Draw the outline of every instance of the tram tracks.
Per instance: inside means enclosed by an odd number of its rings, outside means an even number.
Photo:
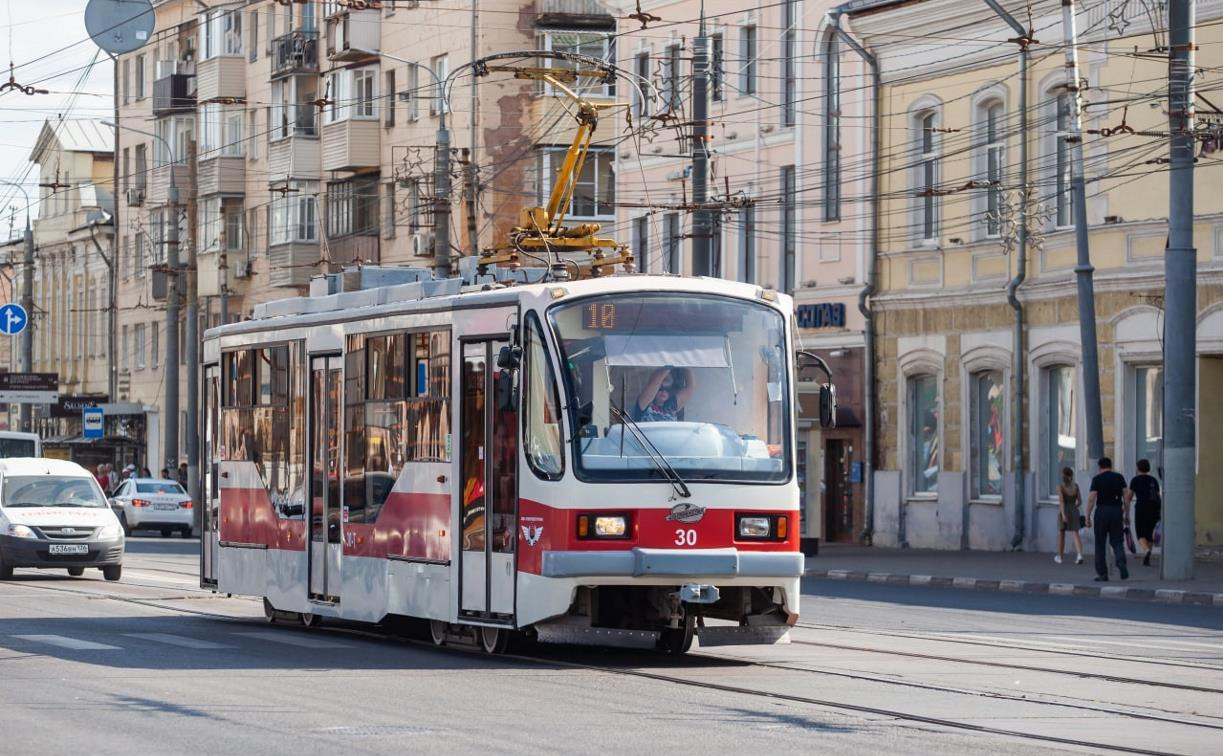
[[[787,702],[861,715],[883,717],[898,721],[1049,744],[1127,753],[1164,754],[1169,752],[1008,728],[894,708],[692,678],[671,671],[563,658],[566,651],[556,652],[549,646],[548,653],[513,653],[500,656],[506,659],[650,680],[682,686]],[[1045,699],[1033,695],[1028,696],[918,682],[879,675],[813,667],[803,667],[699,652],[683,658],[680,668],[709,667],[692,664],[700,660],[754,667],[780,672],[834,677],[867,683],[906,687],[951,695],[1054,707],[1100,715],[1153,722],[1172,726],[1223,730],[1223,724],[1109,706]],[[114,593],[34,582],[21,584],[25,587],[79,595],[90,598],[111,600],[231,623],[258,624],[260,620],[185,606],[180,600],[196,596],[128,596]],[[431,646],[429,642],[400,634],[389,628],[336,624],[323,627],[322,631],[377,642]],[[918,658],[930,658],[974,665],[974,660],[917,653]],[[160,590],[166,586],[125,582],[124,585]],[[1006,666],[1036,672],[1059,671],[1018,665]],[[1181,686],[1197,692],[1221,693],[1218,689]],[[1148,681],[1119,678],[1119,682],[1146,685]],[[320,631],[285,627],[286,632],[316,632]]]

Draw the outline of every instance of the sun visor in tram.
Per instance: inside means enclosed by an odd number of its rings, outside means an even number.
[[[639,367],[726,368],[730,366],[725,338],[720,336],[668,335],[632,335],[608,334],[603,337],[608,366]]]

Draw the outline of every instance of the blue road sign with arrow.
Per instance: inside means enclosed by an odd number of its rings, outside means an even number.
[[[20,304],[11,303],[0,306],[0,334],[15,336],[24,331],[28,324],[28,318],[26,310]]]

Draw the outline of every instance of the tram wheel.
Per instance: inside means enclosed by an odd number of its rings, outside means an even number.
[[[446,641],[446,637],[447,623],[439,620],[431,620],[429,625],[431,638],[434,644],[439,647],[444,645]]]
[[[322,618],[321,616],[311,612],[302,612],[299,616],[302,625],[309,628],[315,628],[321,626],[322,622]]]
[[[690,613],[685,616],[682,627],[664,629],[658,643],[658,649],[668,654],[679,655],[685,654],[690,650],[695,634],[695,615]]]
[[[486,653],[493,654],[500,654],[505,652],[509,639],[510,631],[504,628],[490,627],[480,627],[478,633],[480,646]]]

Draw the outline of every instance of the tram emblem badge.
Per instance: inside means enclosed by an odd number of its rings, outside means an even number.
[[[683,502],[672,507],[665,520],[669,522],[677,522],[685,524],[693,524],[702,520],[707,508],[687,502]]]
[[[542,518],[526,517],[522,517],[523,520],[538,521],[541,524],[525,524],[521,525],[521,529],[523,536],[526,541],[528,546],[535,546],[541,538],[544,528],[542,522]]]

